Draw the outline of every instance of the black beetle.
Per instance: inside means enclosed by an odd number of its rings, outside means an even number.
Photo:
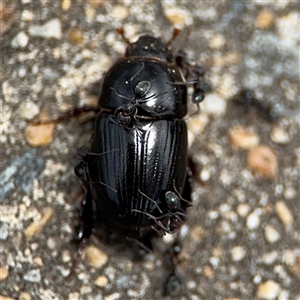
[[[187,85],[194,85],[193,101],[198,105],[204,98],[204,84],[202,67],[189,65],[182,51],[174,55],[159,39],[149,35],[142,35],[135,43],[129,44],[125,56],[117,61],[103,78],[98,103],[99,112],[96,118],[90,148],[80,152],[82,161],[75,169],[75,173],[83,182],[87,190],[81,214],[81,223],[78,239],[84,242],[90,235],[94,226],[93,222],[102,221],[111,227],[124,232],[126,236],[139,242],[150,232],[161,235],[175,232],[187,218],[186,208],[191,206],[190,193],[190,180],[187,163],[187,128],[183,118],[187,111]]]

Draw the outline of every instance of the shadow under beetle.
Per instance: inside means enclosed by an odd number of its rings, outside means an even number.
[[[142,35],[135,43],[129,44],[125,56],[117,61],[106,74],[102,81],[96,117],[90,147],[79,152],[82,160],[74,171],[84,184],[86,191],[80,215],[81,222],[78,237],[82,247],[92,233],[96,223],[101,222],[107,225],[112,229],[143,246],[150,248],[152,236],[173,233],[183,224],[187,217],[187,209],[191,204],[190,194],[191,188],[191,180],[188,169],[187,154],[187,128],[183,118],[187,112],[187,86],[191,85],[195,88],[191,100],[198,105],[204,98],[204,73],[201,67],[189,64],[182,50],[173,54],[168,46],[164,45],[159,39],[149,35]],[[80,110],[73,110],[72,115],[80,114]],[[85,108],[81,111],[90,110]]]

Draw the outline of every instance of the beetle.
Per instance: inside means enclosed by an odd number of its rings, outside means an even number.
[[[91,234],[95,223],[99,221],[109,224],[110,227],[141,244],[147,244],[144,238],[150,235],[159,235],[176,232],[187,218],[187,208],[192,205],[190,197],[191,185],[187,162],[187,128],[183,118],[187,112],[187,86],[191,85],[195,88],[191,100],[198,105],[204,98],[204,88],[203,69],[196,65],[190,65],[183,51],[173,54],[169,46],[163,43],[157,38],[147,34],[139,37],[135,43],[129,44],[124,57],[119,59],[104,76],[100,90],[98,105],[99,112],[96,117],[90,147],[80,151],[81,161],[75,168],[75,173],[82,181],[87,191],[82,207],[78,238],[83,244]]]

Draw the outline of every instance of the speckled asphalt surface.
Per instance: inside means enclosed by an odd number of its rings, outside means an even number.
[[[207,79],[213,89],[201,113],[189,119],[190,153],[199,166],[193,194],[194,205],[181,232],[183,247],[178,271],[183,283],[180,293],[172,299],[300,299],[300,263],[299,184],[300,174],[299,109],[299,44],[300,4],[296,1],[225,1],[221,2],[171,1],[124,2],[100,1],[2,1],[1,41],[2,49],[1,131],[0,264],[0,299],[161,299],[162,280],[166,277],[162,253],[169,239],[153,241],[156,250],[139,261],[133,259],[132,249],[101,241],[96,243],[98,260],[83,258],[72,278],[66,279],[76,247],[71,243],[77,221],[77,212],[82,195],[79,183],[73,172],[79,147],[88,143],[93,122],[81,124],[74,120],[57,125],[51,142],[47,146],[35,147],[28,145],[24,132],[29,120],[42,111],[56,117],[62,109],[93,102],[95,98],[90,95],[102,75],[116,59],[122,55],[126,45],[114,29],[123,25],[129,40],[137,33],[150,32],[166,41],[171,37],[173,24],[184,23],[192,26],[188,45],[183,46],[189,55],[207,70]],[[251,128],[260,142],[274,152],[278,161],[278,168],[273,179],[255,176],[247,166],[248,150],[233,147],[228,135],[229,131],[236,126]],[[281,116],[277,123],[269,123],[255,111],[245,113],[230,103],[229,99],[242,87],[252,88],[260,100],[276,106]]]

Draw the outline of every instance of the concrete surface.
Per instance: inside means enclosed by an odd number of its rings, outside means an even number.
[[[155,242],[156,251],[147,255],[140,261],[135,261],[130,248],[101,241],[97,242],[98,268],[93,267],[84,256],[71,279],[66,279],[77,247],[72,242],[75,227],[78,222],[77,212],[82,194],[79,183],[73,172],[79,147],[88,143],[92,127],[92,121],[82,124],[74,120],[56,126],[51,143],[37,148],[28,144],[25,129],[32,118],[43,111],[52,117],[58,115],[63,109],[94,102],[96,98],[89,94],[97,85],[102,75],[125,50],[126,44],[114,29],[123,26],[129,40],[139,33],[150,32],[168,42],[171,36],[173,26],[191,25],[191,34],[184,48],[193,59],[207,70],[207,79],[211,86],[211,92],[201,113],[189,119],[190,153],[199,166],[193,195],[194,205],[181,232],[183,247],[178,272],[183,282],[180,293],[172,299],[300,299],[300,267],[299,180],[300,176],[299,109],[299,1],[146,1],[45,1],[22,0],[2,2],[1,40],[2,50],[1,132],[0,299],[160,299],[165,272],[162,253],[170,237]],[[233,146],[228,134],[236,126],[251,128],[261,145],[265,145],[274,152],[279,165],[272,179],[256,176],[247,166],[248,151]],[[261,101],[277,107],[281,118],[274,124],[262,118],[256,110],[245,113],[228,100],[239,90],[244,87],[253,89]]]

